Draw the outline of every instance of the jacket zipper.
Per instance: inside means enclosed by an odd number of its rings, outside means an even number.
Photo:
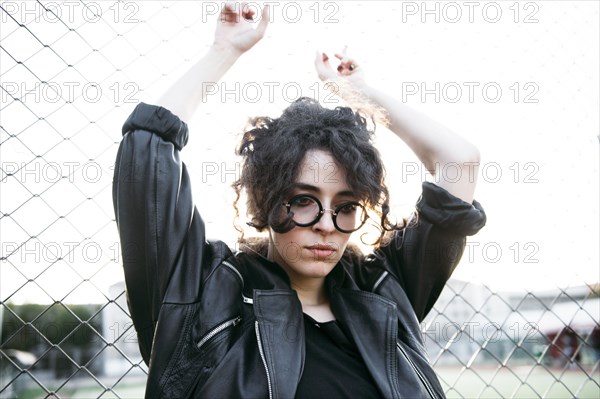
[[[197,347],[199,349],[207,342],[213,337],[222,331],[231,326],[236,326],[241,321],[241,317],[239,316],[235,318],[224,322],[214,328],[210,331],[198,342]]]
[[[425,387],[429,394],[431,398],[437,398],[432,388],[429,383],[425,377],[417,367],[412,360],[398,342],[397,346],[400,351],[407,360]]]
[[[388,275],[389,274],[387,271],[383,271],[385,272],[380,276],[376,282],[373,287],[372,292],[376,292],[375,291],[383,281]]]
[[[226,261],[223,261],[222,264],[231,270],[237,275],[240,280],[242,284],[242,288],[244,285],[244,280],[240,272],[230,263]],[[242,291],[242,296],[243,302],[249,304],[253,304],[253,299],[245,296],[244,297],[243,290]]]
[[[224,261],[221,263],[233,271],[239,278],[242,284],[242,287],[244,284],[244,280],[241,274],[232,264],[227,261]]]
[[[273,398],[271,381],[270,376],[270,374],[267,365],[266,359],[264,354],[261,340],[260,336],[258,320],[255,323],[255,329],[257,340],[259,351],[265,370],[267,378],[268,385],[269,397],[271,399]]]

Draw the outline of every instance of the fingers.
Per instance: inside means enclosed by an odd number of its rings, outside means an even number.
[[[226,2],[221,12],[220,18],[222,22],[233,23],[237,22],[239,18],[238,17],[238,10],[234,2]]]
[[[345,55],[342,55],[338,53],[335,53],[335,57],[339,59],[340,59],[342,65],[343,63],[344,65],[352,63],[354,60],[351,58]]]
[[[316,51],[315,56],[315,68],[320,79],[324,81],[335,77],[335,73],[331,67],[329,63],[329,57],[324,53]]]
[[[240,3],[236,2],[228,1],[223,6],[221,13],[221,21],[231,23],[236,23],[240,21],[240,15],[245,20],[251,22],[255,20],[256,10],[256,6],[252,6],[245,2]],[[269,5],[265,4],[262,11],[261,18],[263,33],[266,28],[265,23],[269,18]]]
[[[334,56],[340,60],[340,64],[337,68],[338,73],[342,75],[348,75],[352,72],[357,68],[357,64],[353,58],[347,56],[347,50],[348,46],[345,45],[341,53],[335,53]]]
[[[335,53],[335,57],[339,59],[340,63],[337,68],[338,73],[343,76],[350,75],[358,66],[356,62],[353,58],[346,56],[345,54]]]
[[[337,70],[339,74],[344,76],[351,75],[358,67],[358,65],[353,61],[349,59],[346,61],[344,61],[338,65]]]
[[[265,33],[267,28],[270,17],[270,9],[268,4],[265,4],[262,11],[261,18],[261,19],[258,26],[256,30],[258,34],[262,37]]]
[[[244,19],[248,21],[253,21],[256,13],[256,11],[249,6],[247,2],[242,2],[241,5],[241,14]]]
[[[329,66],[328,59],[327,55],[325,53],[321,53],[318,51],[316,51],[315,56],[315,60],[314,62],[317,69],[318,69],[322,68],[326,66],[328,67]]]
[[[341,53],[336,53],[334,54],[338,59],[343,60],[345,58],[347,58],[347,50],[348,46],[346,45],[345,45]]]
[[[245,20],[249,21],[253,21],[255,13],[255,11],[253,10],[243,10],[242,12],[242,16]]]

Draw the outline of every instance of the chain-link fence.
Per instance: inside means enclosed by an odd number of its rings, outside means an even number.
[[[379,74],[379,61],[389,60],[388,71],[372,79],[396,91],[405,102],[425,110],[466,131],[484,130],[520,138],[506,148],[489,136],[472,134],[469,139],[486,148],[491,160],[482,170],[477,196],[491,220],[480,235],[470,238],[460,266],[422,327],[430,358],[449,397],[600,397],[600,292],[598,272],[598,241],[597,94],[585,90],[598,86],[598,3],[581,1],[570,7],[552,2],[276,2],[266,41],[226,76],[227,85],[213,83],[211,96],[190,124],[193,133],[184,157],[195,183],[197,205],[204,214],[209,234],[234,242],[236,234],[216,222],[229,208],[232,194],[228,188],[235,176],[237,163],[230,161],[240,123],[230,116],[265,115],[302,94],[332,100],[314,83],[316,78],[310,69],[314,48],[332,47],[348,42],[364,49],[365,68]],[[126,304],[119,246],[111,198],[113,165],[120,138],[120,126],[138,101],[154,99],[203,54],[210,41],[221,2],[107,1],[1,1],[0,47],[1,254],[0,277],[0,397],[143,397],[146,373]],[[538,117],[556,113],[556,103],[578,130],[594,134],[570,140],[584,145],[576,149],[553,143],[534,148],[554,159],[573,149],[578,159],[556,165],[536,153],[527,158],[518,149],[539,141]],[[391,158],[390,180],[402,181],[395,209],[404,209],[423,178],[412,160],[396,167]],[[570,84],[557,84],[561,101],[555,101],[536,65],[519,76],[518,57],[548,58],[548,68]],[[568,212],[554,192],[580,189],[586,183],[596,194],[586,196],[572,193],[587,218]],[[408,42],[402,62],[389,55],[390,45]],[[562,124],[551,118],[543,128],[562,130]],[[581,162],[588,178],[581,184],[577,163]],[[578,102],[577,110],[565,109],[564,102]],[[567,176],[556,182],[551,177],[565,170]],[[574,28],[585,31],[585,36],[574,38]],[[478,57],[467,47],[480,45]],[[194,130],[207,137],[195,142]],[[418,60],[429,51],[438,57]],[[549,48],[546,36],[554,38],[555,47]],[[387,147],[388,139],[382,132],[381,147]],[[511,126],[510,119],[519,119],[520,127]],[[499,112],[510,116],[498,121]],[[402,65],[403,78],[395,72]],[[570,47],[573,37],[580,45]],[[553,205],[539,206],[543,199]]]

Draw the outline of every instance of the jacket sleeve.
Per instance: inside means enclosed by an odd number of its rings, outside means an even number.
[[[480,204],[475,200],[470,204],[454,196],[444,189],[432,183],[424,182],[422,186],[423,192],[416,205],[417,212],[406,228],[395,233],[390,243],[378,250],[380,256],[384,258],[386,265],[401,283],[411,303],[419,321],[423,320],[435,303],[453,271],[459,262],[463,253],[467,236],[476,234],[486,223],[486,215]]]
[[[158,315],[175,268],[183,266],[177,260],[183,248],[194,213],[189,176],[181,161],[179,151],[187,144],[188,128],[184,122],[164,108],[140,103],[135,109],[123,126],[123,136],[118,150],[113,181],[113,202],[120,239],[129,308],[138,336],[140,349],[144,360],[148,363]],[[201,224],[200,232],[204,234],[202,219],[194,221]],[[198,241],[202,246],[205,241],[203,237]]]

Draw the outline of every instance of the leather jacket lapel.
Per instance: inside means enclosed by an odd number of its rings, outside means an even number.
[[[294,398],[297,386],[300,380],[305,357],[304,329],[301,305],[294,291],[288,290],[254,290],[254,311],[257,321],[256,328],[257,340],[265,365],[270,387],[270,396],[274,398]]]
[[[378,387],[383,396],[389,398],[399,398],[396,341],[397,334],[396,305],[383,297],[363,291],[350,290],[335,287],[332,291],[331,301],[333,312],[342,324],[347,327]]]

